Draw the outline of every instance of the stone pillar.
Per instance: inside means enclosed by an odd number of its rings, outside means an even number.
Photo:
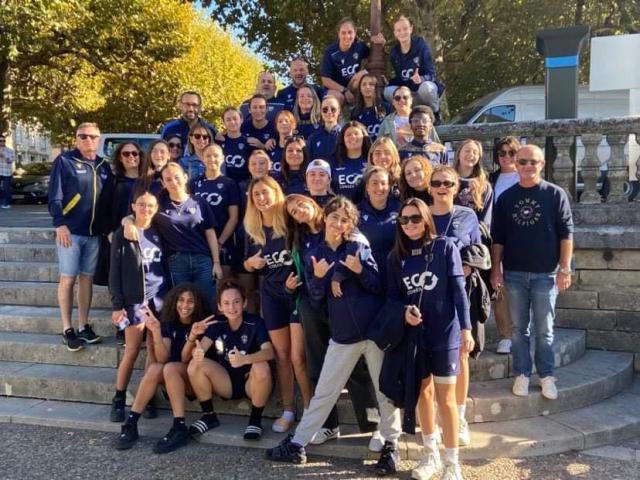
[[[480,140],[483,150],[483,157],[480,161],[486,172],[491,172],[494,170],[495,166],[493,162],[494,156],[494,151],[495,143],[491,140]]]
[[[574,165],[570,155],[570,149],[575,140],[573,136],[561,136],[552,138],[557,151],[557,155],[553,165],[553,176],[555,183],[565,190],[571,202],[575,201],[575,184]]]
[[[379,78],[379,85],[386,85],[386,81],[384,76],[385,70],[385,63],[384,45],[373,43],[372,42],[369,57],[367,63],[367,70],[373,75]],[[381,0],[371,0],[370,32],[372,36],[379,34],[381,31],[381,19],[382,13]]]
[[[546,138],[544,137],[527,137],[526,140],[526,144],[530,144],[535,145],[543,149],[545,148]]]
[[[628,139],[628,135],[615,134],[617,135],[608,134],[607,141],[610,147],[610,155],[608,161],[608,177],[610,184],[610,191],[607,202],[626,202],[627,198],[624,194],[624,185],[628,178],[629,169],[627,160],[624,149]]]
[[[597,149],[602,139],[602,134],[583,134],[581,138],[585,148],[585,156],[582,162],[581,168],[581,172],[584,184],[584,189],[579,203],[590,204],[601,203],[601,197],[597,190],[597,182],[600,172],[600,162],[597,153]]]

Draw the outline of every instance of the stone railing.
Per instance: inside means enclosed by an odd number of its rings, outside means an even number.
[[[484,155],[483,163],[490,171],[493,169],[494,143],[497,139],[510,135],[522,139],[524,143],[534,144],[543,148],[550,137],[557,152],[552,167],[552,181],[566,190],[572,202],[576,202],[577,171],[580,171],[584,187],[578,201],[583,204],[601,203],[602,199],[597,187],[601,163],[597,150],[604,154],[606,159],[601,162],[608,165],[609,194],[606,201],[610,203],[628,201],[625,192],[625,183],[629,181],[631,171],[634,175],[637,164],[640,172],[640,146],[640,116],[629,117],[594,119],[566,119],[522,122],[467,125],[442,125],[436,128],[442,142],[450,142],[455,150],[461,141],[470,138],[480,141],[483,145]],[[629,148],[625,153],[627,143]]]

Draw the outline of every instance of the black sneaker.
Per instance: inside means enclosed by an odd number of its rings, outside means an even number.
[[[171,452],[185,445],[189,442],[190,436],[189,431],[186,426],[178,427],[173,426],[169,431],[166,436],[159,440],[153,448],[153,452],[159,454],[163,454]]]
[[[193,423],[189,426],[189,433],[193,436],[197,436],[201,435],[205,433],[209,430],[217,427],[221,424],[215,413],[210,413],[204,415],[198,420]]]
[[[78,338],[82,341],[89,344],[93,344],[98,343],[102,341],[102,337],[96,335],[92,328],[89,324],[86,324],[83,330],[78,332]]]
[[[84,344],[78,337],[74,329],[70,328],[65,330],[63,334],[63,342],[67,347],[68,350],[73,352],[81,350],[84,348]]]
[[[142,416],[146,419],[154,419],[158,417],[158,414],[156,406],[154,400],[152,399],[147,405],[144,410],[142,414]]]
[[[305,464],[307,460],[306,453],[304,447],[292,442],[293,435],[289,435],[276,447],[266,450],[266,458],[273,461],[285,462],[299,464]]]
[[[115,448],[119,450],[123,450],[130,449],[137,440],[138,440],[139,436],[136,424],[130,423],[126,423],[121,426],[121,433],[117,439],[115,443]]]
[[[113,397],[111,406],[110,417],[110,421],[116,423],[120,423],[124,422],[125,418],[125,404],[124,400],[117,399],[116,397]]]
[[[400,460],[398,448],[392,442],[386,441],[380,454],[379,459],[374,468],[377,475],[383,476],[395,473],[398,464]]]

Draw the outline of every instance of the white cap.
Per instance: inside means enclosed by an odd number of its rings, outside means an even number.
[[[327,174],[330,179],[331,177],[331,168],[328,162],[322,159],[315,159],[309,163],[306,170],[306,174],[312,171],[321,171]]]

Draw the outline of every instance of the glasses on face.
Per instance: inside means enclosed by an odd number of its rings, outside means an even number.
[[[335,113],[339,110],[335,107],[331,107],[325,106],[326,107],[322,107],[322,113]]]
[[[285,141],[305,141],[304,136],[296,134],[292,134],[294,135],[289,135],[285,137]]]
[[[440,180],[431,180],[430,182],[430,186],[434,188],[439,188],[443,186],[446,188],[451,188],[455,186],[455,182],[454,182],[447,180],[442,181]]]
[[[199,108],[199,103],[189,102],[182,102],[182,105],[186,107]]]
[[[131,157],[135,158],[139,156],[139,152],[137,151],[122,151],[121,154],[121,156],[127,158]]]
[[[210,140],[210,135],[206,134],[201,134],[195,133],[197,134],[192,134],[191,137],[197,140],[202,140],[200,139],[206,140]]]
[[[95,140],[99,138],[99,135],[83,134],[77,134],[77,137],[81,140],[86,140],[88,139]]]
[[[394,100],[398,102],[402,100],[409,100],[410,96],[408,95],[395,95],[393,98]]]
[[[421,215],[417,214],[413,215],[407,216],[398,216],[397,219],[400,225],[406,225],[410,222],[414,224],[419,224],[423,222],[424,221]]]
[[[180,149],[181,147],[181,143],[176,143],[168,142],[169,148],[175,148]]]
[[[514,150],[507,150],[509,151],[504,150],[500,150],[498,153],[499,157],[503,158],[507,156],[512,157],[514,157],[515,156],[517,152]]]
[[[518,159],[517,162],[520,166],[525,166],[528,164],[527,163],[532,166],[534,166],[538,165],[541,161],[542,160],[534,159],[530,159],[520,158],[522,159]]]

